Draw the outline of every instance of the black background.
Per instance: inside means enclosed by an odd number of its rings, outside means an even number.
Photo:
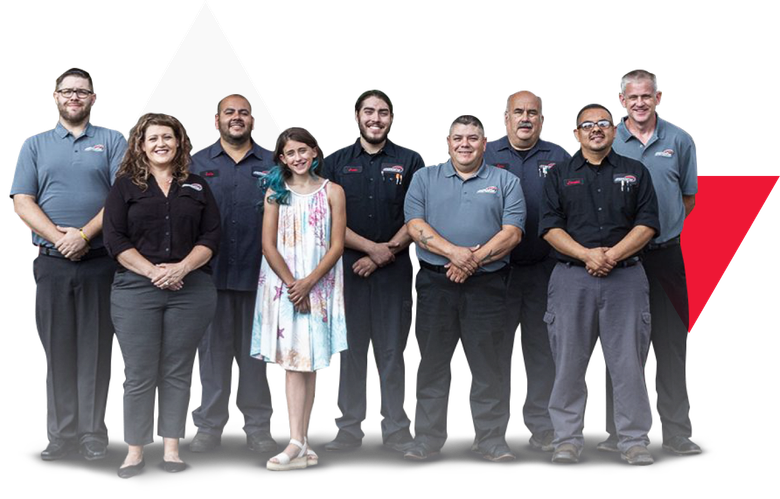
[[[639,43],[626,31],[608,29],[600,23],[575,23],[567,30],[508,12],[487,20],[468,11],[445,13],[433,22],[413,16],[400,20],[387,12],[345,11],[318,13],[293,6],[282,14],[250,13],[219,1],[214,9],[281,126],[303,125],[315,134],[326,154],[355,140],[358,132],[349,115],[356,96],[368,87],[380,87],[396,101],[393,141],[419,150],[427,164],[447,159],[444,140],[448,123],[458,114],[476,114],[485,124],[489,138],[503,136],[502,112],[506,96],[521,86],[537,91],[545,98],[547,123],[542,137],[576,151],[571,132],[577,110],[590,101],[604,102],[616,115],[623,115],[617,100],[619,76],[640,64],[657,73],[665,97],[660,113],[688,129],[698,142],[701,173],[779,172],[774,162],[733,160],[731,156],[740,143],[740,127],[731,122],[717,127],[718,121],[741,107],[718,89],[740,84],[733,72],[728,81],[696,72],[702,53],[714,64],[717,53],[707,39]],[[585,421],[586,451],[579,467],[560,469],[549,465],[549,456],[527,449],[527,433],[520,420],[524,381],[518,349],[509,442],[521,458],[513,464],[491,465],[467,452],[473,436],[468,407],[469,374],[461,348],[455,355],[450,402],[450,437],[444,456],[416,465],[380,448],[376,373],[371,373],[365,451],[330,457],[321,446],[333,437],[338,364],[320,375],[310,435],[323,463],[317,468],[280,477],[264,472],[264,459],[246,452],[236,409],[224,437],[226,450],[215,456],[185,456],[197,473],[167,478],[156,472],[138,483],[158,482],[185,487],[202,484],[227,493],[239,493],[227,485],[256,486],[259,493],[285,483],[295,484],[287,493],[304,484],[334,492],[372,493],[397,487],[408,493],[421,486],[443,490],[479,488],[486,493],[503,490],[502,484],[529,491],[554,491],[586,483],[609,489],[611,479],[629,479],[642,490],[667,484],[699,491],[733,479],[746,479],[773,425],[766,415],[777,376],[764,367],[777,330],[770,313],[776,301],[776,250],[768,251],[778,214],[776,195],[767,205],[689,339],[688,380],[695,440],[707,450],[703,457],[683,459],[661,453],[658,424],[651,433],[651,448],[658,464],[650,470],[631,470],[616,457],[600,455],[592,449],[603,436],[603,363],[597,351],[588,374],[589,397]],[[7,20],[22,27],[7,43],[5,98],[6,161],[10,171],[18,146],[26,135],[51,126],[57,118],[51,95],[53,78],[72,65],[91,71],[100,97],[93,111],[93,122],[116,127],[126,132],[198,7],[195,1],[171,9],[143,0],[130,7],[54,4],[14,7]],[[43,352],[34,331],[29,263],[36,254],[27,244],[28,233],[9,208],[7,328],[4,411],[12,458],[9,465],[23,477],[35,475],[45,484],[124,486],[113,475],[124,455],[121,426],[122,365],[119,353],[115,352],[108,407],[111,453],[105,462],[87,463],[77,456],[58,463],[40,463],[38,453],[45,445],[43,383],[46,369]],[[279,443],[287,440],[280,369],[268,367],[275,405],[274,434]],[[407,411],[413,415],[417,350],[413,334],[407,350]],[[198,99],[198,82],[209,70],[207,60],[193,70],[188,96]],[[146,450],[150,464],[157,463],[162,449],[152,445]],[[197,407],[199,389],[195,375],[191,407]],[[191,423],[184,444],[195,434]],[[340,20],[321,22],[336,14]]]

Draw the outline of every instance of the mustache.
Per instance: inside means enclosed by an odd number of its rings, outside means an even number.
[[[528,122],[521,122],[518,126],[517,128],[520,129],[529,129],[533,128],[533,127],[532,123]]]

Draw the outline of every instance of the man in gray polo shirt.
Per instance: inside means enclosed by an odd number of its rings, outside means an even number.
[[[684,221],[694,207],[697,190],[697,167],[695,146],[692,139],[685,131],[658,117],[655,110],[661,99],[655,75],[643,70],[634,70],[622,77],[620,100],[628,115],[619,123],[613,147],[617,153],[642,162],[649,170],[657,196],[661,229],[659,235],[644,249],[643,262],[650,285],[650,304],[652,319],[651,340],[657,361],[656,388],[658,396],[657,405],[662,424],[663,450],[679,455],[701,454],[701,448],[690,440],[692,429],[690,420],[685,368],[689,315],[686,277],[680,242]],[[614,451],[616,443],[611,380],[607,374],[607,429],[611,437],[597,445],[600,450]]]
[[[127,146],[126,139],[118,132],[89,124],[90,110],[96,99],[91,78],[87,72],[73,67],[56,80],[54,98],[60,117],[56,128],[27,139],[21,149],[11,190],[15,211],[33,231],[33,244],[38,245],[40,254],[33,264],[36,283],[36,322],[47,360],[48,447],[40,454],[43,461],[63,458],[79,446],[81,454],[89,461],[106,457],[108,438],[104,419],[109,382],[113,327],[110,316],[110,295],[115,263],[106,253],[101,237],[103,205]]]
[[[405,218],[409,234],[416,244],[420,267],[416,282],[418,302],[416,324],[416,334],[422,358],[418,372],[414,446],[403,455],[409,460],[423,460],[438,454],[446,439],[446,418],[451,375],[449,362],[460,339],[472,373],[471,408],[476,432],[475,449],[490,461],[504,461],[516,459],[505,441],[508,413],[502,410],[502,380],[498,353],[505,336],[505,311],[509,253],[520,241],[525,221],[525,202],[518,178],[508,172],[485,164],[483,159],[486,143],[483,124],[475,117],[466,115],[456,119],[451,126],[448,138],[450,160],[445,163],[419,170],[413,178],[405,200]]]

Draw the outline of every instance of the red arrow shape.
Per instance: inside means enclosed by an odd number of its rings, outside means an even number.
[[[681,240],[688,284],[690,323],[689,332],[692,328],[777,181],[779,176],[698,176],[699,189],[696,198],[696,208],[686,220]]]

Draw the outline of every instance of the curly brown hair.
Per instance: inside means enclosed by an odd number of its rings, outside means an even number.
[[[189,166],[191,162],[191,156],[192,144],[183,126],[175,117],[163,114],[149,113],[140,117],[138,121],[129,133],[128,147],[120,166],[117,177],[128,176],[141,190],[146,190],[148,186],[147,182],[151,173],[148,158],[142,148],[145,138],[145,133],[150,125],[166,126],[172,129],[179,145],[175,156],[172,162],[172,170],[173,178],[180,184],[184,182],[189,174]]]

